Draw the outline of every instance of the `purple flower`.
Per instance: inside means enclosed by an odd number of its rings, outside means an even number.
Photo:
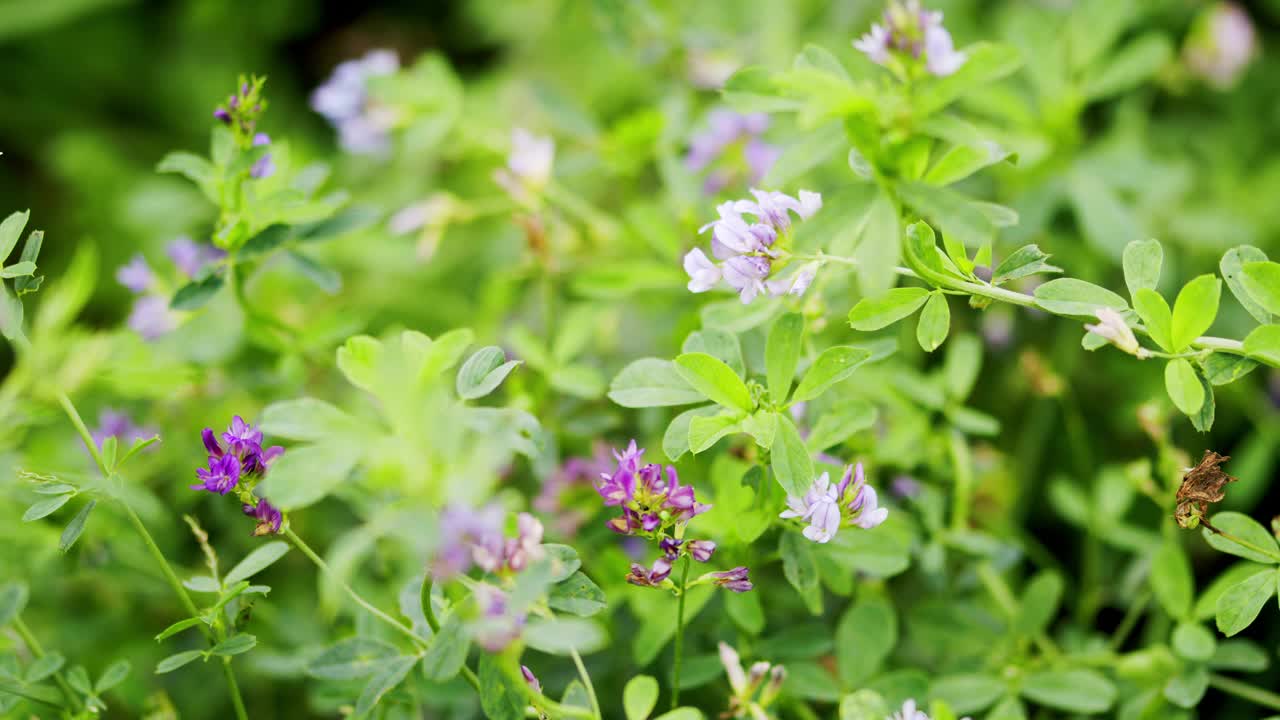
[[[127,326],[145,340],[154,340],[170,332],[176,327],[176,323],[169,309],[168,302],[165,298],[158,296],[144,296],[136,299],[127,321]]]
[[[275,172],[275,166],[270,152],[266,152],[254,163],[250,170],[250,176],[256,179],[260,179],[268,177]],[[254,147],[269,146],[271,141],[268,135],[264,133],[259,133],[254,136],[252,143]]]
[[[510,612],[507,595],[491,585],[481,584],[476,587],[473,594],[480,609],[482,616],[473,629],[474,638],[481,647],[490,652],[499,652],[507,647],[519,637],[526,621],[525,615]]]
[[[768,291],[763,279],[768,277],[771,271],[771,263],[767,258],[760,256],[741,255],[727,260],[722,267],[723,276],[727,284],[738,293],[743,304],[748,304],[761,293]]]
[[[136,425],[127,413],[108,408],[100,410],[98,427],[90,434],[94,442],[100,449],[105,440],[109,437],[115,437],[119,443],[129,444],[157,436],[154,428]],[[153,446],[146,451],[154,450]]]
[[[577,492],[590,492],[594,490],[594,480],[609,472],[612,467],[611,457],[607,446],[602,443],[595,443],[592,458],[572,457],[565,460],[558,469],[543,484],[532,504],[535,509],[544,515],[544,521],[550,522],[555,530],[564,536],[573,536],[588,516],[571,502]]]
[[[213,111],[213,117],[223,123],[223,124],[230,125],[232,120],[230,113],[226,109],[218,108]]]
[[[118,282],[135,294],[143,293],[153,286],[155,279],[154,275],[142,254],[136,254],[131,258],[130,262],[118,268],[115,276]]]
[[[805,190],[800,191],[797,198],[775,191],[763,191],[754,188],[750,190],[756,201],[740,200],[735,202],[733,207],[736,212],[756,215],[759,220],[771,226],[778,232],[786,232],[791,224],[790,213],[794,212],[803,219],[807,219],[822,208],[821,194]]]
[[[505,512],[500,504],[494,503],[477,510],[459,506],[448,507],[440,514],[439,529],[441,540],[433,567],[434,574],[443,579],[465,572],[473,562],[493,568],[497,567],[503,548],[502,525]]]
[[[1190,70],[1215,88],[1222,90],[1233,87],[1258,53],[1257,33],[1247,12],[1235,2],[1219,2],[1207,7],[1196,19],[1184,50],[1185,61]]]
[[[725,109],[717,109],[708,114],[708,128],[691,137],[688,152],[685,159],[686,168],[694,172],[701,171],[724,157],[732,147],[742,146],[742,158],[746,161],[750,183],[760,182],[780,155],[780,150],[759,137],[769,127],[769,116],[763,113],[744,115]],[[718,168],[709,173],[704,186],[708,193],[713,193],[729,184],[732,175],[724,168]]]
[[[689,542],[686,546],[690,556],[696,561],[703,563],[708,562],[711,558],[716,548],[716,543],[709,540],[698,540]]]
[[[196,474],[201,483],[190,486],[193,490],[204,490],[223,495],[235,488],[239,481],[241,466],[239,458],[230,454],[221,456],[210,456],[208,468],[197,469]]]
[[[836,486],[831,485],[828,473],[823,473],[815,479],[804,497],[787,496],[788,508],[779,515],[783,518],[797,518],[809,523],[802,533],[807,539],[820,543],[827,543],[833,538],[844,521],[865,529],[871,529],[883,523],[888,514],[888,509],[879,507],[876,490],[865,483],[865,474],[862,466],[860,462],[855,466],[847,466],[840,482]]]
[[[727,571],[713,572],[707,574],[701,578],[734,592],[746,592],[751,590],[753,586],[749,579],[749,569],[743,566],[739,566]]]
[[[652,571],[637,563],[633,563],[630,567],[630,571],[626,577],[626,581],[631,584],[646,587],[660,587],[668,578],[672,568],[672,561],[663,555],[654,561]]]
[[[678,557],[683,541],[674,538],[664,537],[659,544],[659,548],[663,555],[669,559],[674,561]]]
[[[921,487],[919,482],[913,477],[906,475],[898,475],[891,482],[891,489],[893,494],[901,498],[914,498],[919,494]]]
[[[166,252],[171,261],[188,277],[193,278],[199,275],[206,265],[220,260],[226,253],[210,245],[197,243],[187,236],[180,236],[168,244]]]
[[[687,287],[690,292],[697,293],[706,292],[718,284],[721,278],[721,272],[718,266],[710,261],[700,248],[695,248],[684,256],[684,268],[690,279]]]
[[[530,560],[537,560],[545,556],[545,552],[542,547],[542,542],[544,531],[543,524],[533,516],[527,513],[520,513],[517,518],[518,534],[516,538],[508,540],[505,549],[505,557],[506,565],[513,571],[518,572],[524,569]]]
[[[261,431],[255,429],[249,424],[245,422],[241,416],[235,415],[229,428],[222,435],[223,441],[227,443],[229,450],[234,453],[246,454],[256,450],[260,452],[263,435]]]
[[[521,672],[524,679],[528,686],[536,692],[541,693],[542,689],[539,680],[527,666],[521,664]]]
[[[258,498],[255,505],[243,504],[243,513],[259,521],[252,534],[254,536],[260,536],[279,533],[283,520],[282,512],[272,505],[264,498]]]

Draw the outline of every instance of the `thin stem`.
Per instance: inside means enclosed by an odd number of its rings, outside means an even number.
[[[677,628],[674,643],[674,654],[675,652],[671,708],[675,709],[679,704],[683,651],[683,640],[685,627],[684,618],[685,602],[688,586],[688,576],[690,564],[690,557],[686,554],[683,559],[677,613]]]
[[[1135,602],[1130,605],[1120,623],[1117,627],[1111,639],[1110,644],[1113,651],[1118,651],[1123,645],[1128,636],[1136,626],[1150,600],[1150,592],[1144,592]]]
[[[322,572],[332,580],[337,581],[351,599],[375,617],[384,623],[410,639],[418,646],[425,648],[430,644],[407,626],[384,612],[365,599],[347,583],[336,576],[322,558],[313,551],[290,527],[283,532]]]
[[[237,683],[234,672],[231,666],[231,657],[222,657],[222,664],[226,681],[230,689],[237,720],[248,720],[248,714]]]
[[[1222,691],[1250,701],[1273,710],[1280,710],[1280,694],[1257,687],[1230,677],[1211,673],[1209,677],[1209,684]]]
[[[22,640],[30,650],[33,656],[38,659],[44,657],[45,652],[35,636],[19,615],[13,618],[13,626]],[[70,703],[72,708],[78,707],[77,695],[65,679],[61,670],[54,673],[53,677],[60,690]]]
[[[600,720],[602,717],[600,707],[592,681],[589,674],[586,669],[582,659],[576,648],[570,648],[570,652],[581,679],[587,691],[590,703],[590,706],[596,720]]]
[[[434,634],[439,634],[440,626],[433,609],[431,599],[432,588],[434,584],[429,574],[425,576],[421,591],[421,603],[425,619]],[[478,693],[480,689],[477,675],[464,662],[461,668],[461,674]]]
[[[955,532],[961,532],[968,528],[971,499],[973,488],[973,474],[969,448],[963,435],[957,430],[952,430],[950,438],[950,450],[955,478],[955,490],[953,500],[951,529]]]

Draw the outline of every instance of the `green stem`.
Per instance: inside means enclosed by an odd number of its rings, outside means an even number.
[[[576,648],[570,648],[571,655],[583,684],[587,690],[592,712],[596,720],[601,720],[602,717],[600,707],[592,681],[583,661]]]
[[[688,576],[690,564],[690,556],[684,555],[682,567],[677,612],[677,628],[674,643],[674,670],[672,682],[672,693],[671,708],[675,709],[679,705],[683,652],[683,641],[685,626],[684,621],[685,599],[688,587]]]
[[[201,613],[141,519],[125,499],[121,496],[119,502],[131,523],[143,541],[156,565],[161,571],[189,617],[198,617]],[[116,476],[113,470],[107,466],[89,430],[66,392],[58,391],[58,400],[103,476],[108,479]],[[223,666],[233,704],[240,720],[247,720],[247,715],[232,668],[229,662]],[[206,640],[212,645],[216,643],[221,633],[216,634],[202,622],[197,625]]]
[[[429,574],[425,576],[421,591],[421,603],[425,619],[434,634],[438,634],[441,628],[432,608],[431,594],[434,583]],[[464,663],[461,668],[461,673],[471,686],[478,692],[480,691],[478,676]]]
[[[1263,689],[1226,676],[1210,673],[1209,678],[1209,684],[1219,690],[1273,710],[1280,710],[1280,694]]]
[[[957,430],[952,430],[950,437],[950,450],[955,478],[955,490],[953,500],[951,528],[953,532],[960,532],[968,529],[970,508],[973,489],[973,479],[972,466],[969,448],[963,435]]]
[[[1150,600],[1150,592],[1144,592],[1137,600],[1130,605],[1120,623],[1117,627],[1111,639],[1110,644],[1113,651],[1119,651],[1143,614]]]
[[[416,645],[425,648],[429,645],[428,641],[417,634],[409,627],[384,612],[365,599],[347,583],[336,576],[322,558],[311,549],[291,528],[286,528],[284,533],[304,555],[308,557],[325,575],[339,584],[351,599],[375,617],[401,634],[412,640]]]
[[[13,618],[12,624],[19,636],[29,649],[34,657],[38,659],[44,657],[45,653],[42,647],[32,632],[19,615]],[[78,696],[66,680],[61,670],[53,674],[55,683],[70,703],[72,708],[79,707]]]
[[[977,573],[981,582],[1003,612],[1011,622],[1017,617],[1019,610],[1019,604],[1005,580],[989,563],[985,562],[977,567]],[[1056,643],[1042,631],[1037,633],[1031,638],[1044,655],[1056,658],[1062,654]]]

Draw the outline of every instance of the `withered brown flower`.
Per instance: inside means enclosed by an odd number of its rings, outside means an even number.
[[[1213,529],[1205,518],[1209,504],[1219,502],[1225,498],[1225,485],[1238,479],[1225,473],[1220,466],[1231,458],[1207,449],[1200,463],[1186,473],[1176,494],[1177,506],[1175,510],[1175,518],[1180,527],[1192,529],[1202,523],[1208,528]]]

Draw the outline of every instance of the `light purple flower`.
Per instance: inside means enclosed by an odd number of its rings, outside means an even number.
[[[684,268],[690,279],[687,287],[690,292],[697,293],[706,292],[718,284],[721,278],[721,272],[718,266],[710,261],[700,248],[695,248],[684,256]]]
[[[521,664],[521,673],[527,685],[536,692],[541,693],[542,689],[539,680],[527,666]]]
[[[495,503],[476,510],[460,506],[450,506],[441,513],[439,523],[440,544],[437,550],[433,568],[434,575],[443,579],[465,572],[473,562],[494,570],[498,566],[503,549],[502,527],[505,511],[500,504]]]
[[[154,275],[143,255],[135,254],[128,263],[118,268],[115,276],[118,282],[135,294],[143,293],[153,286],[155,279]]]
[[[563,536],[573,536],[587,518],[587,514],[574,502],[579,492],[592,492],[595,479],[609,473],[613,465],[607,444],[595,443],[592,457],[572,457],[567,459],[543,483],[538,494],[533,500],[533,507],[544,516],[544,522],[549,522],[554,530]]]
[[[770,294],[775,296],[786,295],[802,296],[807,290],[816,276],[818,264],[815,262],[806,264],[787,277],[780,279],[767,281],[766,286]]]
[[[537,561],[546,555],[542,547],[542,542],[544,531],[542,523],[529,513],[520,513],[517,517],[518,536],[507,541],[505,552],[506,565],[513,571],[518,572],[524,569],[530,561]]]
[[[708,562],[711,558],[716,548],[716,543],[709,540],[695,540],[688,543],[686,547],[689,554],[695,561],[703,563]]]
[[[522,128],[515,128],[512,132],[511,149],[507,162],[507,167],[513,176],[528,186],[539,188],[545,186],[551,177],[555,148],[554,140],[549,137],[535,135]]]
[[[1243,73],[1258,53],[1257,34],[1254,25],[1247,12],[1236,2],[1219,2],[1206,8],[1195,21],[1184,51],[1184,58],[1189,68],[1216,89],[1228,89],[1235,85]]]
[[[395,119],[392,115],[373,105],[369,96],[368,85],[371,78],[393,74],[399,69],[399,62],[395,52],[388,50],[372,50],[361,59],[345,61],[336,66],[330,77],[312,93],[310,100],[312,109],[326,118],[338,130],[340,146],[347,152],[355,154],[375,154],[384,152],[389,146],[389,132]]]
[[[898,475],[891,482],[891,489],[893,494],[901,498],[913,498],[917,496],[921,489],[920,483],[913,477],[906,475]]]
[[[153,427],[136,425],[128,414],[111,408],[105,408],[100,411],[98,427],[90,434],[94,442],[100,449],[105,440],[109,437],[115,437],[119,443],[130,445],[135,442],[155,437],[157,433]],[[146,449],[147,453],[155,449],[154,445]]]
[[[780,155],[780,150],[759,137],[769,127],[769,116],[762,113],[743,115],[727,109],[717,109],[708,114],[707,129],[692,136],[685,160],[686,168],[697,173],[721,159],[732,147],[741,146],[743,158],[747,163],[750,183],[759,182],[766,174]],[[731,175],[726,167],[714,169],[707,177],[705,188],[711,194],[729,184]]]
[[[722,273],[726,283],[738,293],[743,304],[748,304],[761,293],[767,292],[767,288],[764,283],[764,279],[768,277],[771,270],[771,264],[767,258],[759,256],[740,255],[729,259],[722,265]]]
[[[883,16],[883,24],[873,24],[868,33],[852,44],[876,64],[888,65],[895,53],[914,60],[924,59],[926,71],[936,76],[945,76],[955,73],[967,60],[967,54],[955,50],[951,35],[943,26],[943,16],[941,12],[923,10],[918,0],[894,0]]]
[[[815,479],[803,497],[787,496],[787,509],[780,513],[780,517],[799,519],[808,523],[803,532],[805,538],[818,543],[827,543],[836,535],[842,523],[847,520],[850,524],[866,529],[872,529],[885,521],[889,509],[879,507],[876,491],[865,483],[863,466],[859,463],[855,466],[847,466],[840,482],[833,486],[830,482],[829,474],[825,472]]]
[[[706,574],[704,578],[718,586],[734,592],[746,592],[751,590],[753,586],[749,579],[749,569],[743,566],[739,566],[727,571],[714,572]]]
[[[270,152],[266,152],[254,163],[250,170],[250,176],[256,179],[260,179],[268,177],[275,172],[275,166]],[[256,147],[263,146],[269,146],[271,141],[268,135],[264,133],[259,133],[254,136],[252,144]]]
[[[172,331],[176,326],[176,322],[169,309],[168,302],[165,298],[158,296],[144,296],[136,299],[127,321],[127,326],[146,340],[154,340]]]
[[[197,243],[187,236],[180,236],[169,243],[166,249],[167,255],[180,271],[190,278],[196,278],[208,264],[218,261],[225,256],[225,252],[208,244]]]
[[[481,611],[482,616],[473,629],[473,637],[480,646],[490,652],[499,652],[507,647],[519,637],[527,618],[522,614],[517,614],[510,610],[506,594],[491,585],[481,584],[474,589],[474,596]]]

